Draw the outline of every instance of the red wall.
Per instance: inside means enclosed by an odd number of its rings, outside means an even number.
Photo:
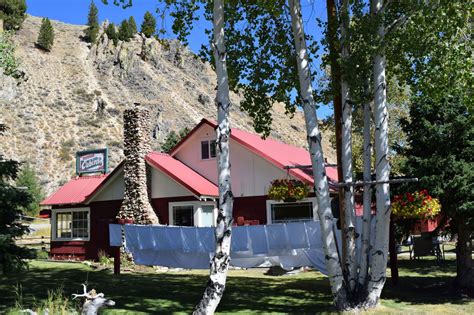
[[[105,251],[109,256],[113,256],[112,248],[109,245],[109,239],[108,224],[115,223],[115,218],[121,206],[122,200],[117,200],[113,201],[108,201],[94,202],[90,204],[91,225],[90,230],[90,241],[51,241],[51,255],[53,259],[93,260],[97,260],[99,250]],[[260,224],[266,224],[266,196],[256,196],[252,197],[236,197],[234,200],[234,222],[237,222],[237,217],[243,216],[245,220],[258,220]],[[159,198],[152,200],[152,205],[159,218],[161,224],[169,224],[168,209],[169,202],[192,201],[198,200],[192,196],[187,197]],[[56,207],[54,208],[72,208],[71,207]],[[78,205],[75,207],[84,207],[84,205]]]
[[[65,259],[82,260],[87,259],[96,260],[98,257],[98,252],[100,248],[112,257],[113,253],[109,245],[108,247],[109,241],[108,223],[115,223],[115,218],[121,206],[122,200],[117,200],[111,201],[94,202],[90,204],[90,219],[91,223],[90,230],[90,241],[51,241],[51,257],[57,259]],[[84,207],[84,205],[79,205],[76,207]],[[60,207],[63,208],[72,208],[70,207]]]
[[[238,217],[242,216],[246,220],[258,220],[260,224],[267,224],[266,208],[266,204],[267,196],[252,196],[250,197],[235,197],[234,200],[233,213],[234,223],[236,223]]]

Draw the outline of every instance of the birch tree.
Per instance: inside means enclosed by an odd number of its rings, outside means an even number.
[[[229,144],[230,138],[230,133],[229,110],[231,105],[229,93],[229,87],[226,60],[226,51],[224,35],[224,3],[220,0],[214,0],[213,13],[213,23],[214,37],[213,46],[215,65],[217,77],[217,91],[216,102],[218,113],[217,140],[216,141],[218,157],[218,176],[219,202],[218,214],[215,231],[216,243],[216,249],[210,265],[210,277],[201,300],[194,310],[194,314],[213,314],[218,306],[224,292],[230,260],[232,211],[233,203],[233,197],[231,189]]]
[[[356,245],[355,212],[353,190],[353,186],[344,186],[344,214],[345,216],[343,230],[346,248],[344,266],[347,279],[351,291],[354,291],[357,280]],[[341,150],[342,174],[344,183],[349,184],[353,181],[352,176],[352,108],[349,85],[347,81],[348,77],[343,73],[341,77],[341,84],[342,110],[341,123],[342,129]],[[341,56],[344,61],[349,57],[349,15],[348,0],[343,0],[341,6],[340,22],[341,44]]]

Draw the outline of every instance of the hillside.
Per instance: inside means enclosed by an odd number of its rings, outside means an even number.
[[[216,114],[214,103],[215,87],[215,75],[210,65],[202,62],[191,52],[174,41],[165,42],[143,38],[138,34],[129,42],[121,42],[115,47],[104,35],[97,46],[93,47],[81,40],[84,27],[52,21],[55,32],[55,40],[52,52],[46,53],[36,48],[35,43],[41,22],[40,18],[29,16],[15,37],[16,51],[28,80],[16,87],[16,97],[10,102],[0,103],[1,116],[0,122],[6,124],[10,129],[0,143],[0,151],[7,157],[31,163],[37,171],[46,193],[51,192],[75,174],[74,155],[76,151],[108,146],[110,167],[115,167],[123,157],[122,146],[122,111],[136,102],[147,105],[152,112],[152,147],[157,150],[170,130],[178,131],[184,127],[192,127],[204,117],[213,119]],[[306,146],[303,116],[298,112],[292,120],[285,116],[283,106],[277,104],[275,108],[272,137],[288,143],[300,146]],[[238,109],[239,97],[233,93],[232,100],[234,104],[231,117],[233,127],[252,131],[250,117]],[[324,151],[329,162],[335,162],[335,155],[325,135],[323,139]]]

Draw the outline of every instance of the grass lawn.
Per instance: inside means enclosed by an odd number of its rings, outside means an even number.
[[[115,276],[106,271],[95,271],[83,264],[40,261],[32,261],[29,270],[22,273],[8,276],[0,276],[0,315],[15,305],[15,286],[21,283],[24,307],[32,307],[34,302],[46,299],[48,290],[63,287],[66,296],[83,291],[80,283],[89,282],[89,289],[95,288],[116,302],[116,306],[105,310],[104,314],[121,314],[128,313],[149,314],[179,312],[191,313],[194,305],[199,299],[207,280],[207,271],[189,271],[158,273],[132,273]],[[260,313],[264,312],[285,313],[312,313],[331,312],[331,298],[327,279],[318,272],[307,272],[291,276],[266,276],[261,269],[230,271],[227,288],[218,310],[223,313]],[[455,269],[454,261],[447,261],[443,266],[437,266],[433,260],[416,261],[400,260],[400,278],[398,287],[392,286],[389,279],[384,289],[382,305],[372,313],[461,314],[474,313],[474,301],[454,297],[450,291]]]

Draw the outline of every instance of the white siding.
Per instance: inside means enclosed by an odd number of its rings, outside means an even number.
[[[152,167],[152,189],[151,198],[177,197],[186,196],[192,196],[193,194],[188,190],[167,175],[162,172],[154,167]]]
[[[288,173],[284,170],[278,168],[266,160],[257,155],[235,141],[231,139],[230,145],[231,179],[233,195],[237,197],[266,195],[271,181],[275,179],[286,178]],[[195,132],[180,149],[174,157],[179,160],[208,179],[215,184],[217,184],[217,164],[216,159],[201,160],[201,140],[215,139],[215,132],[211,126],[203,125],[200,129]]]
[[[124,197],[124,184],[123,169],[116,174],[114,176],[109,182],[105,183],[105,186],[101,190],[91,201],[97,201],[118,200],[122,200]]]

